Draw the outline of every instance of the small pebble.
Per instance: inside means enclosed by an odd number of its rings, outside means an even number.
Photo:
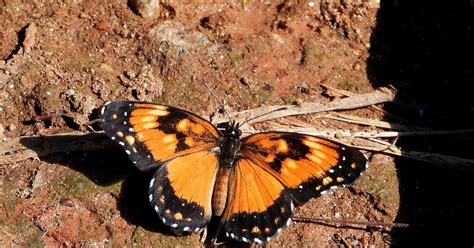
[[[12,131],[16,130],[16,126],[14,124],[10,124],[7,128],[8,131]]]
[[[159,0],[131,0],[131,4],[133,8],[138,14],[144,18],[152,18],[158,16],[159,12],[160,6]]]
[[[355,71],[359,71],[361,69],[361,65],[358,63],[356,63],[353,67],[353,68]]]
[[[3,139],[4,137],[5,128],[1,125],[0,126],[0,139]]]

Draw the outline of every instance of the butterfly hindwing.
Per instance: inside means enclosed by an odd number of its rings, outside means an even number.
[[[176,158],[167,162],[156,171],[150,183],[149,196],[150,202],[162,221],[176,232],[198,232],[209,223],[212,213],[211,201],[218,165],[218,155],[209,151],[201,151]]]
[[[264,166],[246,158],[240,158],[235,164],[231,177],[230,192],[231,196],[227,205],[224,215],[223,223],[226,234],[230,238],[245,242],[260,243],[266,242],[277,233],[290,223],[290,218],[293,205],[291,197],[289,193],[281,183],[272,175],[265,170]]]
[[[102,114],[104,121],[103,127],[106,134],[123,146],[130,159],[142,171],[158,167],[163,163],[173,158],[198,151],[206,150],[217,146],[216,141],[221,134],[214,126],[205,120],[189,112],[168,106],[143,102],[121,101],[113,101],[106,104],[102,110]]]
[[[367,158],[358,150],[353,148],[347,147],[329,140],[309,135],[295,133],[273,132],[252,135],[242,139],[242,153],[253,160],[266,164],[268,168],[275,172],[280,181],[287,187],[296,203],[301,204],[324,193],[327,190],[336,186],[348,184],[354,182],[367,166]]]

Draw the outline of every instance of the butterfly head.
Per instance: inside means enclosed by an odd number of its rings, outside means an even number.
[[[240,129],[240,123],[236,123],[236,122],[232,120],[229,122],[229,126],[225,129],[224,134],[225,136],[234,138],[239,139],[242,134],[242,132]]]

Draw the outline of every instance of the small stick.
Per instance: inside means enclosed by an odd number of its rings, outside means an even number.
[[[364,150],[378,152],[386,154],[409,158],[433,164],[437,165],[446,166],[451,166],[455,165],[457,169],[466,169],[470,171],[474,168],[474,160],[447,155],[435,153],[429,153],[425,152],[413,151],[402,149],[391,144],[380,140],[370,140],[364,139],[363,141],[366,145],[357,145],[352,147]]]
[[[326,84],[322,83],[319,84],[327,90],[328,90],[332,91],[340,95],[345,96],[354,96],[358,94],[352,92],[336,88]],[[376,105],[372,105],[368,107],[381,112],[386,116],[389,116],[393,118],[398,120],[402,120],[402,118],[391,113],[380,107]]]
[[[314,102],[304,103],[299,106],[292,105],[266,106],[249,110],[245,110],[237,113],[231,113],[231,117],[238,123],[244,122],[245,120],[252,119],[254,120],[247,122],[250,124],[283,117],[319,112],[337,110],[345,110],[364,107],[376,104],[393,101],[394,100],[396,91],[390,87],[382,87],[370,93],[348,97],[330,102],[322,103]],[[262,114],[276,110],[277,109],[283,109],[283,110],[274,112],[270,114],[257,118],[256,117]],[[221,117],[215,120],[216,123],[226,122],[226,120]]]
[[[291,132],[295,132],[307,134],[322,137],[327,137],[331,138],[335,137],[339,138],[343,137],[352,138],[388,138],[406,136],[429,136],[446,135],[463,134],[474,133],[474,129],[447,130],[431,130],[409,131],[404,132],[394,131],[360,131],[356,132],[344,130],[337,130],[315,131],[311,128],[280,128],[276,129],[269,129],[265,131]],[[248,129],[241,129],[245,133],[256,133],[260,131]]]
[[[329,114],[322,116],[322,117],[335,120],[362,125],[372,126],[382,128],[388,129],[405,131],[414,130],[429,130],[431,129],[409,126],[408,126],[396,123],[389,122],[378,120],[370,119],[356,116],[348,115],[337,113],[333,114]]]
[[[305,217],[295,216],[291,218],[296,222],[316,223],[334,225],[338,227],[341,225],[345,226],[352,225],[356,225],[360,226],[360,225],[368,227],[372,227],[401,228],[407,228],[411,225],[404,223],[392,223],[382,222],[362,221],[344,220],[334,219],[330,219],[314,217]]]

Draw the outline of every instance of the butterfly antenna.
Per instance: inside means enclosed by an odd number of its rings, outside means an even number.
[[[246,120],[243,122],[239,124],[239,126],[243,126],[244,124],[261,117],[278,111],[285,110],[288,108],[286,107],[280,107],[282,108],[275,109],[273,110],[259,115]]]
[[[203,81],[200,82],[202,83],[206,86],[207,90],[211,93],[217,103],[219,104],[225,115],[229,120],[230,123],[232,120],[232,119],[227,111],[226,111],[223,103],[219,101],[213,90],[210,87],[210,86]]]

